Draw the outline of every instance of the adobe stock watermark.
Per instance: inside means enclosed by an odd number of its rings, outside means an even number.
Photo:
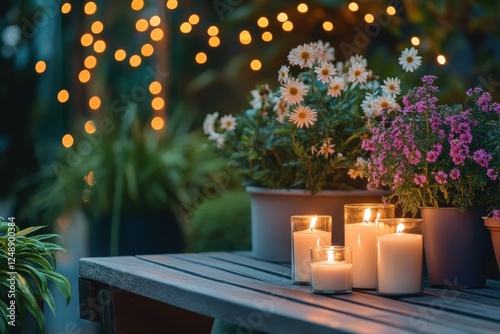
[[[110,134],[116,130],[116,125],[111,118],[103,117],[96,125],[96,129],[94,133],[90,134],[83,130],[81,132],[85,138],[72,147],[66,150],[64,163],[54,161],[51,166],[57,177],[61,182],[67,174],[72,172],[74,168],[78,167],[83,161],[87,157],[92,153],[94,149],[103,143],[105,135]],[[145,101],[148,96],[148,87],[152,80],[159,81],[167,77],[169,73],[161,70],[158,64],[154,70],[151,66],[146,67],[147,74],[143,77],[141,84],[134,86],[128,94],[123,93],[122,95],[111,102],[111,110],[121,121],[133,116],[128,108],[130,105],[139,103]]]
[[[214,0],[212,4],[218,16],[221,21],[224,21],[225,17],[225,15],[230,13],[237,7],[243,3],[243,0]]]
[[[4,43],[3,50],[4,54],[11,55],[17,52],[21,45],[28,44],[30,40],[34,39],[41,29],[47,25],[54,17],[60,13],[61,6],[64,2],[61,0],[51,0],[49,1],[43,1],[39,7],[40,9],[30,16],[22,16],[18,25],[7,26],[5,29],[10,29],[4,37]]]
[[[372,38],[376,37],[381,33],[382,29],[388,26],[392,20],[392,16],[387,13],[385,9],[379,11],[370,13],[374,16],[374,22],[365,25],[363,30],[357,26],[353,28],[355,35],[353,41],[353,45],[342,41],[339,46],[342,53],[345,58],[348,59],[353,55],[361,53],[361,50],[367,47],[370,43]],[[399,0],[391,0],[387,5],[395,8],[395,15],[401,13],[403,10],[403,6]]]

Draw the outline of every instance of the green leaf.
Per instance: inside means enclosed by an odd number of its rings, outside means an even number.
[[[43,269],[39,270],[46,275],[49,280],[53,282],[58,290],[62,293],[66,300],[66,302],[68,305],[71,299],[71,287],[69,281],[62,275],[56,272]]]

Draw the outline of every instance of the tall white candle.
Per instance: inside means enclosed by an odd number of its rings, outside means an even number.
[[[423,248],[422,235],[402,233],[395,233],[378,236],[378,292],[388,294],[415,294],[422,292],[422,266]]]
[[[313,229],[301,230],[293,233],[293,245],[294,275],[293,280],[296,282],[303,282],[305,283],[310,282],[310,247],[318,245],[331,245],[331,232]]]
[[[343,262],[321,261],[311,263],[311,285],[313,290],[318,291],[337,291],[339,292],[352,290],[352,264]]]
[[[361,222],[363,223],[351,224],[347,224],[345,227],[345,245],[352,247],[353,285],[354,288],[371,289],[377,289],[377,232],[375,223]]]

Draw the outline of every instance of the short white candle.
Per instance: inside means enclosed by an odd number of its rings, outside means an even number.
[[[361,222],[362,223],[350,224],[345,225],[345,245],[351,247],[352,251],[353,281],[353,288],[372,289],[377,289],[377,232],[375,223]]]
[[[378,236],[378,292],[388,294],[415,294],[422,292],[422,266],[423,248],[422,235],[403,233],[395,233]]]
[[[352,290],[352,264],[343,262],[321,261],[311,263],[311,286],[314,291],[337,291],[339,292]]]

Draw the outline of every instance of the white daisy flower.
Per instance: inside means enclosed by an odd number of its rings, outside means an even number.
[[[335,57],[335,48],[331,47],[329,42],[323,43],[320,39],[316,44],[315,42],[316,48],[316,53],[315,51],[317,61],[319,62],[324,61],[330,62],[334,61]]]
[[[289,78],[289,66],[284,65],[283,64],[278,72],[278,80],[280,83],[281,84],[285,83]]]
[[[336,75],[336,70],[333,64],[329,63],[325,61],[322,61],[319,67],[315,67],[315,72],[317,75],[317,80],[322,82],[323,84],[327,83],[332,80],[334,75]]]
[[[303,101],[303,97],[307,94],[309,90],[307,86],[300,80],[292,78],[286,82],[285,85],[280,88],[280,90],[283,100],[291,105],[298,104]]]
[[[373,116],[374,104],[375,99],[376,99],[372,94],[368,93],[365,95],[365,99],[362,101],[361,106],[366,117],[370,117]]]
[[[221,123],[221,129],[225,129],[227,131],[234,131],[237,125],[236,118],[231,115],[225,115],[223,116],[222,116],[220,121]]]
[[[218,148],[222,148],[224,147],[224,143],[225,139],[224,135],[214,132],[212,133],[211,133],[208,139],[216,142]]]
[[[417,56],[418,52],[414,47],[411,47],[411,49],[406,48],[402,53],[402,54],[399,58],[399,64],[402,65],[403,70],[407,72],[412,72],[418,68],[421,64],[421,56]]]
[[[298,65],[302,68],[310,68],[314,65],[315,57],[314,47],[308,44],[304,44],[297,47],[291,50],[288,56],[288,59],[291,65]]]
[[[290,104],[287,103],[283,100],[277,100],[273,108],[274,111],[276,111],[277,117],[276,116],[276,121],[282,124],[283,124],[284,120],[284,118],[290,115],[289,108],[290,110]]]
[[[388,78],[382,82],[385,84],[381,86],[382,89],[386,95],[395,96],[399,95],[401,92],[400,86],[401,82],[399,78],[395,77],[396,78]]]
[[[326,138],[328,139],[324,141],[322,145],[319,149],[317,153],[317,156],[324,155],[325,158],[328,158],[329,156],[334,154],[335,152],[334,150],[335,144],[331,144],[331,138]]]
[[[215,132],[215,122],[217,119],[219,115],[219,113],[217,112],[212,113],[214,114],[207,114],[204,121],[203,126],[203,130],[206,135],[208,135]]]
[[[349,73],[348,80],[350,82],[357,83],[361,83],[361,84],[366,82],[368,74],[365,67],[362,63],[359,62],[355,63],[350,67],[349,66],[348,75]]]
[[[373,115],[375,116],[379,115],[382,110],[386,109],[391,110],[397,109],[400,107],[399,106],[396,102],[392,96],[387,95],[383,95],[377,98],[376,98],[373,104]]]
[[[317,113],[315,109],[312,109],[307,106],[299,105],[299,106],[295,108],[292,112],[290,116],[289,121],[296,125],[297,127],[302,128],[303,126],[307,127],[312,126],[314,125],[317,119]]]
[[[344,79],[340,77],[334,77],[332,81],[330,83],[328,87],[328,95],[332,96],[333,97],[337,97],[341,95],[341,91],[343,91],[346,87]]]
[[[350,57],[349,62],[350,60],[351,65],[354,65],[356,63],[361,63],[365,68],[367,65],[367,59],[362,56],[362,55],[357,54],[355,55]]]

